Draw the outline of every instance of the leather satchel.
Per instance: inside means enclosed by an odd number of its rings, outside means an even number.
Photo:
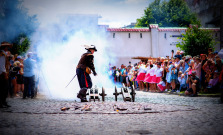
[[[91,69],[88,67],[86,67],[86,73],[91,74]]]

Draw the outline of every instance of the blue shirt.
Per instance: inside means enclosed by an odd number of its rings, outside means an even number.
[[[32,77],[34,74],[35,76],[35,74],[34,70],[36,65],[34,64],[36,64],[35,60],[31,59],[32,58],[28,58],[24,60],[24,75],[22,76],[27,77]]]

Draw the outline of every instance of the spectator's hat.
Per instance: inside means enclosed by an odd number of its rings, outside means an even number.
[[[17,56],[17,59],[22,59],[22,57],[21,56]]]
[[[192,71],[192,74],[196,74],[196,71]]]
[[[180,51],[180,54],[184,54],[184,51]]]

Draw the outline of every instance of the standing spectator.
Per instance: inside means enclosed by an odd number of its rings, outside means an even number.
[[[202,85],[204,90],[206,88],[205,85],[205,74],[206,76],[204,69],[203,70],[203,65],[206,63],[207,59],[207,58],[206,54],[202,54],[200,55],[201,57],[201,87]]]
[[[34,69],[35,71],[35,66],[36,62],[32,59],[31,58],[32,53],[30,51],[27,56],[28,58],[24,60],[24,86],[23,99],[24,99],[29,95],[27,94],[31,93],[31,98],[35,97],[34,96],[35,80],[35,74]]]
[[[194,68],[199,79],[201,78],[201,66],[202,68],[201,59],[200,58],[196,58],[196,60]]]
[[[179,71],[178,74],[178,79],[180,86],[179,90],[176,92],[178,93],[184,89],[188,88],[186,86],[186,82],[185,75],[181,72],[183,71]]]
[[[204,69],[206,75],[205,76],[205,86],[207,86],[207,84],[210,80],[211,79],[214,72],[215,66],[214,62],[211,60],[207,60],[207,61],[203,66],[202,68]]]
[[[180,57],[178,56],[176,57],[175,58],[175,67],[179,67],[178,66],[180,63]]]
[[[2,50],[0,50],[0,89],[1,87],[0,92],[0,108],[7,107],[11,107],[7,104],[6,100],[8,93],[8,77],[6,67],[8,66],[7,63],[7,57],[4,51]]]
[[[119,75],[120,77],[120,72],[119,68],[117,68],[116,73],[116,82],[120,82],[120,78]]]
[[[156,78],[152,81],[157,84],[160,82],[160,81],[162,77],[163,73],[163,68],[161,68],[161,63],[159,63],[158,62],[157,67],[155,71],[155,74]]]
[[[177,70],[183,72],[181,73],[185,73],[184,64],[184,60],[180,60],[180,62],[178,66],[177,65]]]
[[[171,78],[170,76],[172,90],[171,92],[176,92],[176,86],[178,75],[177,70],[175,66],[173,66],[173,68],[171,70]]]
[[[123,83],[124,76],[125,68],[125,67],[122,63],[120,71],[120,82]]]
[[[168,91],[170,89],[171,77],[171,73],[173,66],[172,62],[170,60],[168,67],[169,68],[165,71],[167,72],[166,77],[166,90],[164,91]]]
[[[10,72],[10,77],[12,85],[13,91],[12,97],[13,96],[14,97],[15,96],[19,96],[17,94],[18,90],[17,83],[17,74],[19,73],[20,69],[20,63],[21,62],[18,61],[14,62],[13,67]]]
[[[149,72],[150,74],[150,76],[148,80],[150,84],[149,88],[150,88],[151,91],[155,90],[154,84],[155,85],[153,81],[153,78],[157,77],[155,75],[156,65],[154,64],[152,68],[151,68]]]
[[[19,73],[18,71],[16,82],[17,80],[17,92],[23,92],[24,90],[24,83],[23,70],[23,60],[22,59],[18,61],[20,61],[19,67],[20,67]]]
[[[214,70],[216,70],[220,73],[223,65],[221,59],[216,59],[216,62]]]
[[[149,64],[151,65],[147,65],[146,73],[145,78],[143,82],[146,83],[146,90],[149,91],[149,82],[152,80],[149,80],[150,76],[150,71],[153,66],[153,64]]]
[[[180,61],[182,58],[181,51],[177,50],[176,55],[173,57],[179,58]]]
[[[140,90],[144,90],[144,83],[143,82],[145,78],[146,72],[146,68],[144,64],[145,63],[142,63],[139,68],[138,73],[138,77],[137,75],[136,81],[138,81],[139,87]]]

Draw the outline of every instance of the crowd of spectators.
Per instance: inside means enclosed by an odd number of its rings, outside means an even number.
[[[131,84],[137,89],[141,91],[162,92],[166,91],[170,92],[174,92],[178,93],[184,91],[185,95],[196,96],[199,91],[210,92],[218,92],[218,90],[222,89],[223,85],[223,80],[222,82],[223,74],[223,64],[222,59],[218,56],[218,52],[214,52],[211,48],[208,50],[208,54],[201,54],[193,57],[189,55],[185,56],[183,51],[177,51],[174,55],[174,51],[172,51],[171,57],[168,56],[155,59],[153,58],[148,59],[148,61],[141,61],[133,65],[129,61],[129,65],[126,66],[122,64],[120,68],[115,67],[110,68],[110,76],[114,82],[118,83],[122,83],[129,88]]]
[[[24,99],[28,97],[33,98],[34,98],[35,94],[34,89],[35,91],[35,72],[36,62],[31,57],[33,56],[31,52],[27,54],[27,58],[20,56],[16,55],[18,54],[13,55],[9,50],[9,49],[11,45],[7,42],[3,42],[0,47],[0,89],[1,87],[0,94],[0,108],[6,107],[10,107],[11,106],[7,104],[6,99],[8,97],[14,98],[15,97],[21,97]]]

